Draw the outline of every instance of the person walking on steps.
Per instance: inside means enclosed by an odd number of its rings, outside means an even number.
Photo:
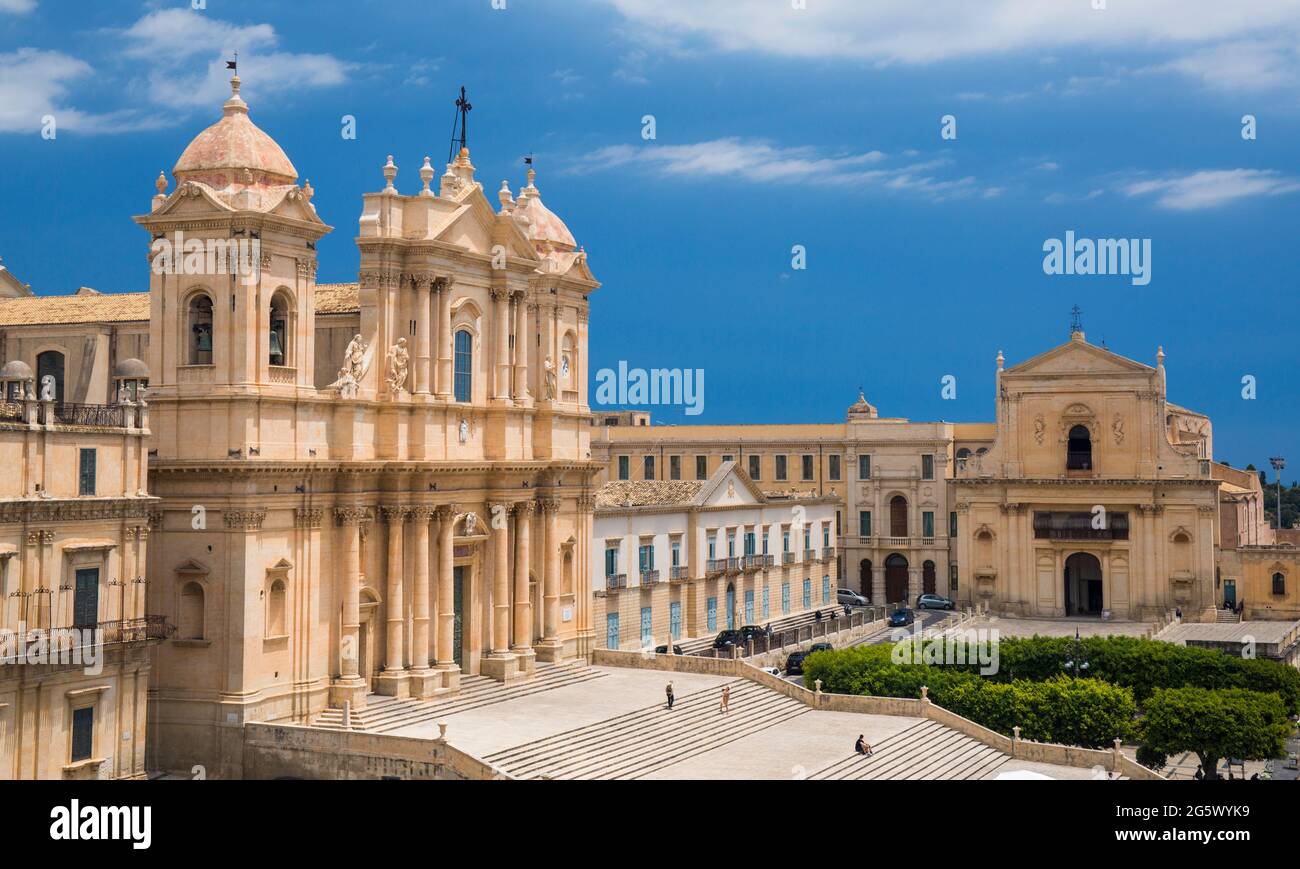
[[[720,714],[729,714],[730,685],[728,685],[723,687],[719,710]]]
[[[672,682],[669,682],[666,687],[666,693],[667,703],[666,708],[672,711],[675,698]]]

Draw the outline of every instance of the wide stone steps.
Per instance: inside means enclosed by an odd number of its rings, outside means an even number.
[[[809,776],[813,780],[919,780],[980,779],[991,773],[1010,760],[1009,756],[966,735],[933,721],[922,721],[903,731],[873,744],[873,756],[865,758],[855,753]]]
[[[810,712],[809,707],[778,692],[744,679],[731,682],[730,715],[719,713],[721,686],[679,696],[671,712],[661,703],[489,755],[484,759],[518,778],[596,779],[635,779]]]
[[[1215,609],[1216,614],[1215,619],[1216,623],[1225,624],[1237,624],[1241,622],[1241,616],[1228,610],[1220,609]]]
[[[506,685],[484,676],[462,676],[460,690],[454,695],[429,700],[415,699],[400,699],[376,695],[368,696],[366,708],[352,713],[352,729],[378,733],[390,732],[415,724],[438,720],[454,714],[600,678],[606,675],[596,669],[581,665],[538,664],[535,678]],[[342,709],[326,709],[320,714],[313,726],[327,729],[342,729]]]

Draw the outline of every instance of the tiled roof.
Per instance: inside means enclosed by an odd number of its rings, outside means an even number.
[[[703,485],[703,481],[614,481],[605,484],[596,493],[596,507],[610,508],[678,505],[690,503],[698,493]]]
[[[148,322],[150,293],[139,293],[81,293],[69,295],[50,295],[11,299],[0,299],[0,327],[54,324]],[[358,284],[321,284],[316,287],[316,313],[321,314],[341,314],[359,311]]]
[[[355,312],[359,311],[359,285],[355,283],[339,283],[335,284],[316,284],[316,314],[334,314]]]

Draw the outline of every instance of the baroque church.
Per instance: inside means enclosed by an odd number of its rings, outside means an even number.
[[[357,238],[361,261],[358,283],[317,286],[316,242],[330,231],[282,147],[252,122],[236,75],[220,119],[197,136],[174,164],[173,189],[161,174],[148,213],[134,219],[149,236],[153,264],[148,293],[20,298],[5,303],[5,355],[33,358],[37,383],[48,377],[59,401],[112,404],[123,364],[147,387],[149,492],[158,499],[148,514],[147,610],[177,629],[155,652],[149,695],[149,767],[184,770],[201,763],[212,777],[239,777],[242,724],[251,721],[309,722],[326,707],[361,709],[370,693],[427,698],[457,691],[462,675],[479,674],[503,681],[528,679],[539,664],[587,654],[593,644],[589,563],[593,499],[587,378],[589,295],[600,286],[566,224],[544,205],[531,168],[517,199],[505,181],[490,203],[464,147],[439,177],[426,156],[414,192],[399,193],[393,157],[382,168],[384,187],[363,195]],[[162,249],[177,255],[159,268]]]

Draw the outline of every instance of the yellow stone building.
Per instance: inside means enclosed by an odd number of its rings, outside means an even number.
[[[127,352],[149,360],[150,487],[162,500],[152,508],[147,607],[177,629],[157,651],[150,694],[151,768],[188,771],[199,763],[210,777],[237,777],[244,721],[310,721],[328,705],[362,707],[369,693],[426,697],[457,691],[462,673],[511,680],[529,678],[538,662],[584,655],[594,644],[588,564],[593,499],[587,376],[588,296],[599,286],[571,232],[543,203],[531,170],[517,200],[504,182],[490,204],[465,149],[438,176],[426,157],[413,193],[399,193],[394,159],[382,166],[383,188],[363,196],[357,238],[362,258],[358,283],[316,286],[316,242],[329,231],[287,155],[251,121],[236,78],[219,120],[196,137],[173,167],[174,190],[161,175],[149,211],[135,220],[151,237],[150,292],[119,296],[81,295],[0,302],[0,338],[56,379],[58,389],[83,401],[106,393],[113,360]]]

